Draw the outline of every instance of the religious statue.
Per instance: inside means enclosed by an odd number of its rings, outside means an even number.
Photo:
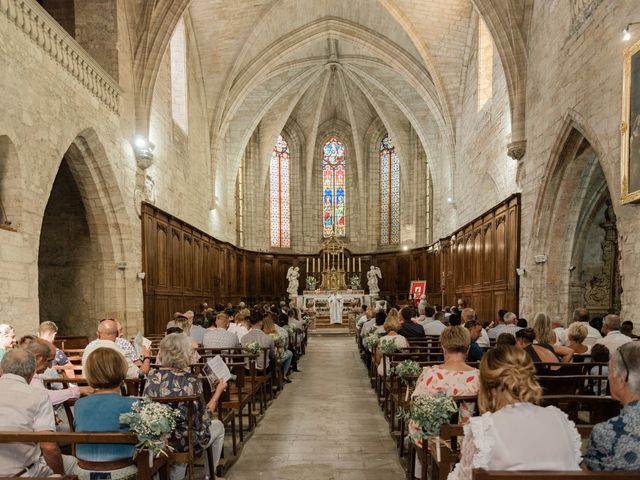
[[[342,324],[343,302],[343,298],[338,292],[333,292],[328,299],[330,314],[330,324]]]
[[[142,202],[146,202],[151,204],[155,204],[156,200],[156,196],[155,181],[150,175],[146,174],[144,180],[144,186],[142,190],[138,188],[134,192],[134,206],[137,214],[140,219],[142,212]]]
[[[380,292],[378,285],[378,278],[382,279],[382,276],[380,268],[372,265],[367,273],[368,282],[369,290],[370,295],[376,295]]]
[[[291,266],[288,270],[286,277],[289,283],[287,291],[291,297],[297,296],[299,283],[298,281],[299,275],[299,267],[295,267]]]

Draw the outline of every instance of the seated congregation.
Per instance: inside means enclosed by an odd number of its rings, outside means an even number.
[[[472,308],[457,307],[440,309],[421,300],[416,309],[411,305],[384,310],[365,307],[356,320],[356,340],[380,406],[388,420],[390,433],[409,478],[452,480],[498,478],[601,478],[640,478],[640,343],[619,316],[611,314],[603,318],[592,318],[585,308],[577,308],[567,326],[552,322],[547,314],[537,313],[531,325],[512,312],[500,311],[495,321],[481,321]]]
[[[17,338],[13,326],[0,324],[0,477],[40,477],[61,476],[82,479],[190,478],[221,478],[236,460],[265,410],[298,370],[297,361],[304,353],[307,340],[307,328],[298,309],[266,304],[249,308],[242,303],[235,307],[218,305],[216,311],[202,303],[199,314],[177,312],[167,326],[165,334],[127,340],[119,320],[103,319],[97,327],[97,339],[79,346],[77,337],[56,339],[57,327],[54,322],[43,322],[36,333]],[[228,377],[212,366],[221,360],[226,366]]]

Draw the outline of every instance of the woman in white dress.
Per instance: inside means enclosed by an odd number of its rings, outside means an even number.
[[[472,469],[498,470],[537,470],[578,471],[581,460],[581,438],[575,426],[562,411],[552,406],[542,408],[537,405],[542,395],[542,390],[535,377],[536,370],[530,357],[524,350],[509,346],[492,349],[483,356],[480,367],[480,386],[478,400],[481,416],[471,418],[465,427],[460,461],[449,476],[449,480],[463,480],[472,479]]]

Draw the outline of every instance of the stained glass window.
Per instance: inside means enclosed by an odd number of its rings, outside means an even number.
[[[388,134],[385,135],[380,143],[379,153],[380,163],[380,241],[381,245],[398,244],[400,241],[400,165],[398,156],[394,145]]]
[[[290,165],[289,151],[288,144],[280,134],[277,140],[272,153],[270,168],[270,204],[271,238],[270,242],[272,247],[290,247]]]
[[[346,173],[345,152],[343,144],[334,137],[324,145],[322,171],[323,169],[323,237],[329,237],[333,235],[338,237],[342,237],[346,236],[345,213],[346,200],[345,196],[346,186]]]

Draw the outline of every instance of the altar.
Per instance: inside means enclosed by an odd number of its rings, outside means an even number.
[[[316,314],[316,326],[327,326],[332,324],[331,320],[329,300],[334,293],[342,298],[342,322],[334,325],[344,325],[348,324],[348,319],[354,308],[361,307],[365,301],[366,296],[364,290],[355,290],[347,289],[343,290],[328,291],[320,290],[313,291],[305,290],[302,296],[298,298],[298,307],[305,311],[310,311]]]

